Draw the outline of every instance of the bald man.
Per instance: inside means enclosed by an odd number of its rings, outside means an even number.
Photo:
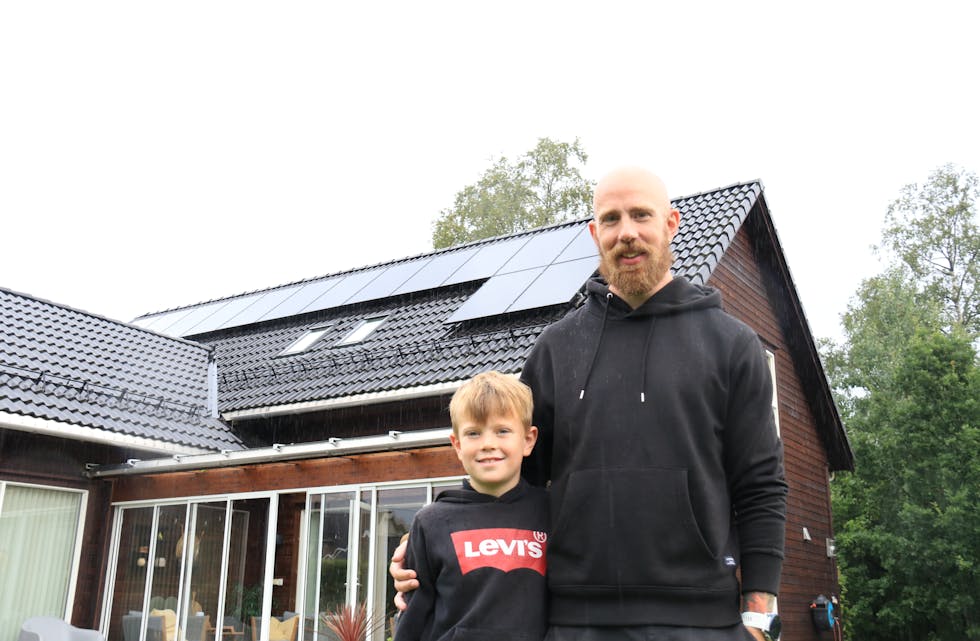
[[[680,228],[680,213],[671,206],[663,181],[647,170],[631,167],[614,171],[597,184],[589,229],[599,251],[601,277],[588,282],[586,303],[543,331],[527,359],[520,378],[532,388],[539,443],[523,467],[527,480],[550,487],[552,533],[548,545],[550,641],[677,640],[729,641],[778,636],[778,618],[773,618],[783,556],[786,493],[781,450],[772,412],[772,384],[762,345],[753,329],[722,311],[720,293],[672,275],[670,243]]]

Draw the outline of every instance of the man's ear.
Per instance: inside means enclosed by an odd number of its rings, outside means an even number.
[[[599,246],[599,242],[597,236],[596,226],[596,222],[594,218],[588,222],[588,227],[591,236],[597,247]]]
[[[679,211],[675,208],[669,211],[667,218],[667,224],[671,234],[671,241],[679,229],[680,215]]]

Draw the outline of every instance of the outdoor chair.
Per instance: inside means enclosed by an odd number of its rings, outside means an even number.
[[[104,641],[102,634],[95,630],[80,628],[71,625],[60,618],[47,616],[30,617],[22,624],[17,641]]]

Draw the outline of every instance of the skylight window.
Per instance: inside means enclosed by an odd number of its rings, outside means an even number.
[[[369,336],[385,321],[387,317],[378,317],[365,320],[351,331],[347,336],[337,343],[338,346],[350,345],[364,341]]]
[[[310,330],[285,349],[280,355],[289,355],[304,352],[314,345],[330,328],[326,327]]]

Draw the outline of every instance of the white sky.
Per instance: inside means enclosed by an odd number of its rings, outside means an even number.
[[[663,175],[674,197],[760,178],[815,336],[837,336],[839,317],[861,279],[879,272],[869,246],[878,242],[885,210],[904,184],[921,181],[946,161],[980,172],[977,84],[979,4],[970,2],[716,2],[421,2],[87,1],[5,0],[0,12],[0,286],[122,320],[151,312],[427,252],[432,222],[460,188],[476,180],[495,155],[514,157],[532,148],[540,136],[581,141],[591,156],[585,174],[593,179],[622,164],[642,164]]]

